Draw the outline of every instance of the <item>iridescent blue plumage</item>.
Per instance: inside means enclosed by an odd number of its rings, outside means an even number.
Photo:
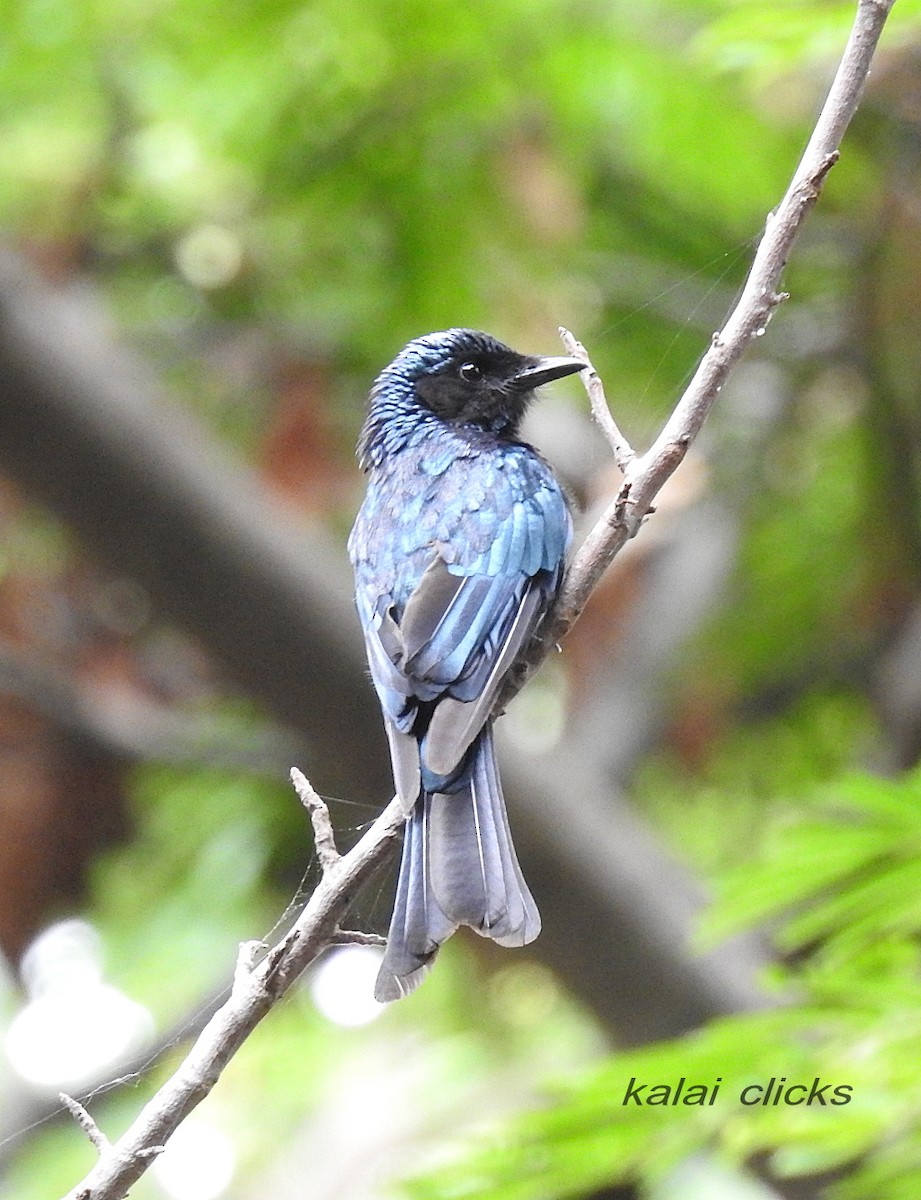
[[[530,640],[557,593],[572,525],[563,496],[548,466],[532,448],[518,440],[519,423],[536,386],[582,368],[575,359],[537,359],[519,355],[487,335],[469,330],[451,330],[412,341],[377,379],[359,446],[360,462],[369,475],[368,490],[348,544],[356,578],[356,600],[391,748],[396,786],[409,816],[387,953],[375,991],[380,999],[393,999],[413,989],[442,942],[462,923],[506,945],[525,944],[538,934],[541,923],[513,850],[493,752],[490,717],[501,683]]]

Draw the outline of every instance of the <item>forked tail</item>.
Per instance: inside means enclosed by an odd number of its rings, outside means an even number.
[[[529,944],[540,933],[540,915],[523,877],[513,845],[495,759],[491,727],[485,727],[472,748],[467,769],[450,794],[423,792],[406,823],[403,851],[386,951],[375,986],[375,996],[380,1002],[398,999],[412,991],[422,979],[441,944],[461,925],[468,925],[481,935],[508,947]]]

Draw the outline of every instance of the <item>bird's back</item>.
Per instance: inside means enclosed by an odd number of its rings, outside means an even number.
[[[526,577],[558,569],[570,537],[571,524],[565,499],[547,464],[532,447],[474,431],[454,432],[435,426],[428,435],[402,448],[371,471],[366,496],[348,544],[359,592],[372,611],[383,596],[388,597],[397,621],[436,551],[443,558],[452,574]]]

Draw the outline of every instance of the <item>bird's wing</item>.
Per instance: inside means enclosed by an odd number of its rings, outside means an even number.
[[[380,700],[391,756],[396,792],[407,815],[411,812],[419,794],[421,780],[418,741],[410,732],[417,700],[413,681],[402,672],[403,648],[401,632],[391,614],[390,596],[383,597],[373,609],[365,593],[359,589],[357,596],[359,615],[363,628],[371,677]]]
[[[409,809],[418,795],[420,779],[418,705],[434,705],[422,747],[422,774],[445,776],[454,771],[489,716],[502,680],[526,645],[556,591],[571,529],[566,502],[543,463],[529,452],[499,466],[454,460],[447,464],[424,461],[433,481],[427,490],[412,492],[387,518],[398,522],[396,530],[370,517],[360,517],[350,545],[358,579],[357,598],[373,680],[383,708],[399,794]]]
[[[424,764],[433,775],[447,776],[455,769],[490,713],[501,682],[532,633],[555,586],[550,573],[541,569],[535,576],[503,571],[493,576],[453,574],[442,555],[435,550],[397,625],[388,597],[382,597],[373,618],[364,625],[371,674],[382,703],[397,792],[407,812],[411,811],[419,792],[421,779],[419,742],[412,732],[418,700],[438,700],[423,745]]]
[[[547,592],[537,579],[530,579],[517,606],[512,608],[503,624],[501,640],[490,657],[483,657],[483,665],[488,667],[488,672],[477,671],[484,676],[478,694],[467,701],[449,695],[441,700],[433,713],[423,745],[423,756],[426,767],[436,775],[449,775],[458,764],[490,715],[498,692],[506,675],[529,640],[546,608]]]
[[[457,766],[490,714],[503,679],[529,641],[556,589],[569,531],[569,517],[559,493],[546,488],[511,503],[495,528],[492,541],[460,561],[448,561],[465,542],[464,536],[452,538],[446,547],[436,547],[426,568],[406,604],[399,625],[404,654],[400,669],[416,688],[438,687],[440,694],[422,748],[424,766],[435,775],[446,776]]]

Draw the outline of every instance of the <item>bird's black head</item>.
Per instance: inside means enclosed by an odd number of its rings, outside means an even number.
[[[537,357],[521,355],[490,335],[470,329],[452,329],[418,338],[409,343],[384,374],[394,372],[412,384],[416,398],[428,409],[445,422],[460,426],[469,425],[507,436],[514,436],[536,387],[580,370],[585,364],[568,357]]]

